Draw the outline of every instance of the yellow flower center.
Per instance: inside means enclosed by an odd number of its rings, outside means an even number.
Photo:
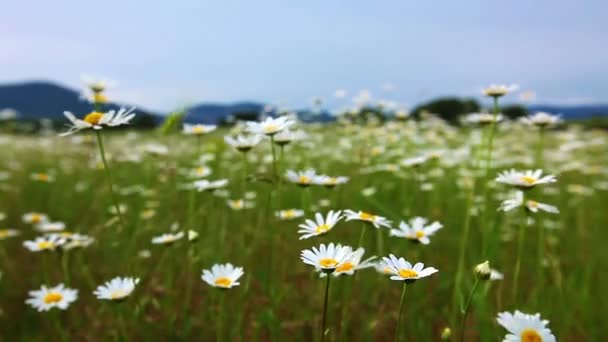
[[[229,287],[232,283],[232,281],[228,278],[224,277],[220,277],[215,280],[215,284],[216,286],[225,287]]]
[[[47,182],[50,180],[50,176],[47,174],[42,173],[38,173],[37,175],[36,173],[34,178],[37,180]]]
[[[42,250],[47,249],[51,249],[55,246],[54,245],[52,242],[46,241],[40,241],[42,242],[38,242],[37,247]]]
[[[536,330],[532,329],[525,329],[521,334],[521,342],[542,342],[542,338],[538,332]]]
[[[339,262],[335,259],[331,258],[324,258],[319,260],[319,264],[325,268],[334,268],[338,263]]]
[[[318,233],[324,233],[330,230],[330,226],[327,224],[324,224],[317,226],[315,230]]]
[[[311,183],[310,182],[310,177],[302,175],[303,176],[299,176],[298,181],[298,183],[305,184]]]
[[[44,298],[43,299],[44,303],[47,304],[57,303],[61,301],[63,299],[63,295],[61,293],[55,292],[51,292],[47,294],[46,294]]]
[[[523,182],[529,185],[533,185],[537,180],[536,178],[529,176],[523,176],[519,179]]]
[[[294,218],[296,214],[294,210],[287,210],[283,212],[283,216],[286,218]]]
[[[205,174],[205,173],[207,169],[204,167],[200,167],[196,169],[196,171],[197,175],[201,175]]]
[[[95,93],[99,93],[103,91],[104,91],[105,87],[102,83],[94,83],[90,85],[91,90]]]
[[[0,239],[2,239],[8,237],[9,237],[9,231],[7,230],[0,230]]]
[[[115,290],[117,291],[113,291],[110,295],[110,298],[113,299],[120,299],[125,297],[126,296],[126,292],[122,290]]]
[[[32,214],[30,217],[30,221],[33,223],[40,223],[42,220],[42,215],[38,214]]]
[[[359,217],[361,220],[370,221],[375,221],[376,217],[375,215],[369,213],[363,212],[362,211],[359,215]]]
[[[405,279],[411,278],[415,278],[419,275],[418,274],[416,271],[409,269],[401,269],[403,270],[399,270],[398,274],[403,278],[407,278]]]
[[[241,200],[233,200],[235,201],[231,201],[231,206],[236,209],[241,209],[243,206],[243,201]]]
[[[336,272],[346,272],[350,271],[354,269],[354,265],[350,262],[345,262],[345,263],[341,265],[337,268],[336,267]]]
[[[93,102],[96,103],[103,104],[107,102],[107,97],[104,95],[100,93],[95,93],[93,96]]]
[[[192,128],[192,132],[196,134],[202,134],[206,132],[206,130],[204,126],[195,126]]]
[[[265,134],[269,134],[276,133],[279,129],[279,127],[277,125],[273,124],[269,124],[265,126],[264,125],[263,130]]]
[[[539,206],[539,202],[532,200],[528,200],[527,202],[527,206],[530,208],[538,208]]]
[[[94,111],[85,116],[84,121],[92,125],[97,125],[104,115],[105,114],[98,112]]]
[[[421,238],[425,236],[426,235],[424,231],[418,230],[420,231],[416,231],[415,234],[416,238],[420,239]]]

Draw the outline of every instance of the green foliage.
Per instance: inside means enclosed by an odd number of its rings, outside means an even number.
[[[421,105],[415,108],[412,112],[413,115],[417,117],[424,111],[436,114],[443,119],[451,123],[456,123],[460,115],[476,112],[480,111],[480,106],[478,102],[473,99],[450,97],[440,98]]]
[[[178,132],[181,128],[182,123],[185,116],[187,112],[187,108],[173,112],[168,115],[163,123],[158,129],[160,133],[165,135]]]
[[[511,119],[516,119],[520,117],[527,116],[529,113],[525,106],[518,105],[509,105],[505,106],[501,106],[501,113],[505,116]]]

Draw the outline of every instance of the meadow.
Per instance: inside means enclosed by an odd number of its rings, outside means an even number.
[[[608,165],[606,133],[565,124],[540,128],[509,120],[487,124],[452,126],[430,114],[419,118],[382,121],[341,120],[327,125],[295,123],[290,129],[302,132],[283,144],[267,133],[250,151],[237,150],[223,139],[241,133],[247,126],[204,128],[162,134],[158,131],[87,129],[62,138],[56,132],[43,135],[0,135],[0,245],[0,339],[7,341],[185,340],[250,341],[432,341],[436,340],[497,341],[508,333],[496,320],[500,312],[539,313],[558,341],[601,341],[606,337],[603,314],[608,308],[606,291],[608,254],[603,245],[608,239]],[[338,267],[312,267],[301,259],[302,251],[331,243],[365,248],[363,259],[376,256],[367,266],[337,277],[332,274]],[[63,310],[56,308],[40,312],[26,302],[31,291],[60,284],[77,291],[77,298]],[[541,169],[557,181],[530,186],[495,180],[500,174],[511,169],[523,171]],[[391,254],[439,271],[415,281],[406,274],[392,271],[383,258]],[[92,293],[98,286],[116,277],[139,278],[131,292],[102,300]],[[244,269],[238,279],[216,280],[215,287],[201,279],[202,272],[225,262]],[[341,211],[338,223],[316,226],[311,237],[301,240],[300,225],[320,212],[324,218],[329,211]],[[402,221],[408,223],[416,217],[427,218],[426,226],[438,221],[441,228],[406,236],[394,236]],[[39,251],[32,251],[23,244],[49,233],[62,240],[52,240]],[[520,188],[526,199],[510,211],[504,200],[516,200]],[[103,139],[107,168],[100,154],[99,138]],[[391,222],[374,228],[383,217]],[[493,272],[481,265],[487,259]],[[311,169],[316,173],[290,174]],[[174,234],[154,241],[163,234]]]

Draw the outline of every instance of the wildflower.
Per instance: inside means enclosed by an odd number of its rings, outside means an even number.
[[[22,216],[22,221],[27,224],[39,224],[48,221],[49,217],[45,214],[33,212],[31,213],[27,213]]]
[[[502,183],[514,186],[521,189],[530,189],[540,184],[546,184],[553,183],[557,181],[555,175],[548,175],[542,176],[543,171],[539,169],[536,170],[518,171],[511,169],[512,170],[500,172],[496,179],[495,178],[496,182]]]
[[[102,285],[98,286],[97,288],[93,293],[98,299],[105,300],[120,301],[126,299],[132,293],[136,286],[139,282],[139,278],[123,277],[125,278],[116,277]]]
[[[94,93],[101,93],[107,89],[115,86],[117,82],[106,78],[97,77],[99,76],[86,75],[82,74],[81,77],[81,81]]]
[[[66,226],[65,223],[61,222],[41,222],[35,226],[35,229],[42,232],[52,232],[61,231],[65,230]]]
[[[331,177],[333,176],[320,175],[315,179],[315,183],[321,185],[322,185],[328,188],[333,188],[337,185],[343,184],[347,183],[349,179],[348,177],[341,176]]]
[[[548,204],[542,203],[532,200],[524,200],[524,195],[522,191],[517,191],[514,198],[505,200],[500,204],[499,210],[507,212],[511,210],[525,205],[525,208],[532,213],[536,213],[540,210],[550,213],[560,213],[557,207]]]
[[[215,125],[193,124],[195,125],[185,124],[184,124],[183,128],[183,132],[184,134],[193,135],[200,135],[209,133],[215,130],[216,130],[217,126]]]
[[[240,210],[254,207],[253,202],[244,200],[242,199],[237,199],[235,200],[227,200],[227,203],[230,208],[234,210]]]
[[[43,182],[48,183],[52,182],[55,180],[53,176],[47,173],[34,173],[30,175],[30,178],[35,181]]]
[[[184,233],[180,231],[181,232],[175,233],[177,234],[169,233],[163,234],[159,236],[153,238],[152,241],[153,244],[171,244],[180,239],[184,237]]]
[[[286,175],[288,180],[302,187],[307,187],[311,185],[311,184],[315,184],[315,180],[319,177],[314,169],[308,169],[308,170],[296,172],[292,170],[288,170]]]
[[[65,238],[66,242],[61,246],[63,250],[69,250],[77,248],[85,248],[89,246],[94,242],[94,238],[86,235],[68,233],[68,235],[59,233],[58,236]]]
[[[426,156],[417,156],[419,157],[409,158],[401,160],[401,165],[407,167],[417,167],[421,165],[427,161],[428,160]]]
[[[307,239],[311,237],[325,234],[331,230],[341,219],[341,211],[333,212],[335,211],[329,211],[324,219],[321,213],[315,213],[315,221],[307,219],[304,224],[300,224],[299,226],[301,229],[297,231],[301,234],[300,240]]]
[[[21,233],[17,230],[13,229],[0,229],[0,240],[3,240],[12,237],[18,236]]]
[[[286,129],[281,132],[276,134],[274,137],[274,141],[277,145],[284,146],[290,143],[295,140],[302,139],[304,136],[303,132],[299,131],[291,131],[288,129]]]
[[[431,275],[439,271],[433,267],[429,267],[425,268],[423,263],[419,262],[412,266],[412,264],[403,258],[398,258],[392,254],[390,254],[389,257],[384,257],[383,259],[388,270],[391,275],[390,279],[401,281],[412,282],[417,280]]]
[[[263,134],[268,136],[272,136],[286,129],[296,123],[286,116],[281,117],[275,118],[268,117],[263,121],[258,123],[253,121],[246,122],[246,128],[249,133],[256,134]]]
[[[385,227],[387,228],[391,228],[391,222],[384,217],[372,214],[362,211],[355,212],[355,211],[346,209],[344,212],[346,221],[357,220],[371,223],[375,228]]]
[[[212,266],[211,270],[203,270],[202,276],[202,280],[211,286],[220,288],[224,289],[228,289],[240,285],[238,280],[244,273],[242,267],[234,267],[230,262],[225,264],[216,264]]]
[[[335,245],[331,242],[329,245],[321,244],[318,248],[314,247],[310,250],[306,249],[301,251],[301,259],[304,263],[312,266],[326,273],[333,273],[338,268],[348,262],[352,254],[352,248],[347,246],[343,246],[339,244]]]
[[[491,270],[490,266],[489,261],[482,262],[484,263],[479,264],[474,268],[474,272],[478,279],[483,280],[489,280],[491,277]]]
[[[275,216],[278,218],[282,220],[292,220],[303,216],[304,215],[304,211],[299,209],[287,209],[285,210],[280,210],[275,212]]]
[[[549,321],[545,320],[542,320],[539,313],[534,315],[526,314],[516,310],[514,314],[507,312],[498,313],[497,322],[509,332],[502,341],[507,342],[517,342],[521,341],[540,342],[555,342],[556,340],[550,329],[547,328]]]
[[[429,236],[433,235],[436,232],[444,226],[438,222],[434,222],[430,225],[426,225],[428,221],[427,219],[420,217],[416,217],[411,219],[408,226],[408,223],[402,221],[399,225],[399,229],[390,229],[390,236],[403,237],[424,244],[429,244],[430,242]]]
[[[541,128],[553,126],[562,122],[561,118],[557,115],[552,115],[548,113],[544,112],[538,112],[534,114],[526,117],[521,118],[521,122],[531,126],[535,126]]]
[[[260,142],[263,136],[256,134],[251,135],[237,135],[236,137],[226,136],[224,138],[225,142],[232,147],[241,152],[247,152],[250,150]]]
[[[501,85],[493,84],[483,89],[483,93],[485,96],[492,97],[496,98],[501,97],[511,92],[515,91],[518,87],[517,85]]]
[[[205,179],[206,180],[199,180],[194,182],[193,185],[196,190],[200,192],[205,191],[211,191],[216,190],[225,186],[229,183],[227,179],[222,179],[214,181],[210,181]]]
[[[75,118],[75,115],[68,111],[65,111],[64,114],[71,123],[72,124],[66,132],[59,135],[62,136],[66,136],[85,129],[93,129],[98,130],[104,127],[114,127],[129,124],[136,114],[132,111],[136,108],[134,107],[128,110],[121,108],[117,113],[114,109],[105,113],[94,111],[88,114],[82,119]]]
[[[490,113],[470,113],[465,116],[463,120],[466,124],[482,126],[489,125],[489,124],[501,122],[503,120],[503,116],[500,114],[495,115]]]
[[[32,241],[24,241],[23,244],[24,247],[33,252],[37,252],[49,250],[54,250],[58,247],[62,245],[66,242],[65,238],[58,235],[53,234],[45,236],[38,237]]]
[[[36,309],[40,312],[44,311],[48,311],[53,308],[58,308],[63,310],[67,309],[69,305],[77,299],[78,295],[78,291],[76,290],[64,287],[64,284],[60,284],[54,287],[48,289],[44,284],[40,290],[32,291],[29,292],[30,297],[25,302]]]
[[[355,272],[359,270],[376,266],[371,261],[377,258],[373,256],[361,262],[362,257],[365,252],[365,249],[361,247],[356,250],[352,253],[350,258],[337,268],[335,270],[333,274],[334,276],[347,275],[354,275]],[[325,272],[320,275],[325,276]]]
[[[199,235],[196,231],[190,230],[188,230],[187,235],[188,242],[189,241],[193,241],[197,239]]]

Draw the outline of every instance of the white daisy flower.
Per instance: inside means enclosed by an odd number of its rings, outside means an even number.
[[[316,183],[315,182],[318,176],[314,169],[309,169],[304,171],[298,171],[288,170],[286,174],[287,179],[291,182],[303,187],[307,187],[311,185]]]
[[[136,286],[139,282],[139,278],[123,277],[125,278],[116,277],[102,285],[98,286],[96,290],[92,293],[99,299],[104,300],[120,301],[125,299],[132,293]]]
[[[243,267],[235,267],[230,263],[225,264],[216,264],[212,266],[211,270],[203,270],[202,276],[202,280],[211,286],[220,288],[227,289],[240,285],[238,279],[244,274]]]
[[[403,237],[426,245],[430,243],[429,237],[443,227],[442,223],[434,222],[428,225],[427,226],[428,219],[420,217],[416,217],[411,219],[408,226],[408,223],[402,221],[399,225],[399,229],[390,229],[390,236]]]
[[[135,107],[128,110],[122,108],[117,112],[114,110],[104,113],[94,111],[88,114],[82,119],[78,119],[75,115],[68,111],[63,112],[65,117],[71,122],[72,126],[69,126],[69,130],[59,135],[64,136],[70,135],[85,129],[93,129],[98,130],[104,127],[114,127],[128,124],[136,115],[133,111]]]
[[[542,176],[543,172],[541,169],[533,170],[519,171],[512,169],[508,171],[504,171],[499,174],[495,180],[497,182],[506,184],[514,186],[521,189],[530,189],[540,184],[546,184],[553,183],[557,181],[556,177],[553,175],[548,175]]]
[[[65,223],[61,222],[41,222],[35,226],[35,229],[41,232],[53,232],[62,231],[66,229],[66,227]]]
[[[40,290],[30,291],[29,294],[30,297],[25,302],[36,309],[40,312],[44,311],[48,311],[53,308],[58,308],[64,310],[73,302],[77,300],[78,296],[78,290],[66,288],[63,283],[48,289],[44,284]]]
[[[197,239],[199,235],[198,232],[197,232],[193,230],[188,230],[187,235],[187,240],[189,241],[193,241]]]
[[[407,167],[416,167],[421,165],[427,161],[428,160],[426,156],[417,156],[419,157],[408,158],[401,160],[401,165]]]
[[[21,233],[17,230],[13,229],[0,229],[0,240],[3,240],[12,237],[18,236]]]
[[[498,270],[492,269],[491,268],[490,279],[491,280],[500,280],[504,279],[504,275],[500,272]]]
[[[376,255],[362,261],[361,260],[365,252],[364,248],[360,247],[352,253],[350,258],[349,258],[343,263],[338,267],[335,270],[333,274],[334,276],[347,275],[354,275],[355,272],[359,270],[376,266],[377,265],[371,261],[376,259]],[[322,277],[326,276],[325,272],[320,274]]]
[[[547,127],[554,126],[562,122],[562,120],[559,115],[554,115],[544,112],[538,112],[534,114],[526,117],[521,117],[521,122],[522,122],[528,125],[543,128]]]
[[[30,179],[41,182],[49,183],[54,181],[55,179],[53,176],[47,173],[41,172],[37,172],[39,173],[33,173],[30,175]]]
[[[313,183],[324,186],[328,188],[333,188],[337,185],[345,184],[349,181],[349,177],[339,176],[334,177],[325,175],[319,175],[321,176],[317,176]]]
[[[509,332],[502,341],[505,342],[518,342],[522,341],[541,342],[555,342],[556,340],[550,329],[547,328],[549,321],[546,320],[542,320],[539,313],[534,315],[526,314],[516,310],[514,314],[507,312],[498,313],[497,322]]]
[[[183,127],[183,133],[189,135],[200,135],[209,133],[215,130],[216,130],[217,126],[216,125],[194,124],[184,124]]]
[[[29,250],[33,252],[37,252],[51,250],[51,251],[62,245],[66,242],[66,239],[58,235],[52,234],[53,235],[48,235],[36,238],[32,241],[28,240],[23,242],[23,246]]]
[[[384,217],[372,214],[362,211],[357,211],[357,212],[348,209],[344,211],[345,218],[347,222],[352,220],[356,220],[368,222],[372,224],[376,228],[385,227],[391,229],[391,222]]]
[[[392,254],[390,254],[389,257],[384,257],[383,259],[388,270],[391,275],[390,279],[394,280],[411,282],[431,275],[439,271],[433,267],[429,267],[425,268],[423,263],[419,262],[412,266],[412,264],[403,258],[398,258]]]
[[[301,260],[306,264],[310,265],[327,273],[333,273],[338,268],[348,261],[352,255],[352,248],[348,246],[343,246],[339,244],[335,245],[331,242],[329,245],[321,244],[318,248],[314,247],[310,250],[306,249],[301,251]]]
[[[281,132],[276,134],[274,137],[274,142],[278,145],[283,146],[288,144],[296,140],[303,139],[305,136],[303,132],[301,131],[291,131],[288,129],[286,129]]]
[[[184,233],[180,231],[174,234],[173,233],[169,233],[163,234],[159,236],[154,237],[151,241],[153,244],[171,244],[184,237]]]
[[[233,200],[227,200],[227,204],[231,209],[235,210],[239,210],[252,208],[254,207],[254,203],[252,201],[248,201],[243,199],[237,199]]]
[[[483,93],[485,96],[494,97],[500,97],[505,95],[516,90],[517,90],[518,86],[514,84],[510,85],[498,84],[493,84],[483,89]]]
[[[65,250],[70,250],[76,248],[85,248],[91,245],[95,240],[95,239],[89,236],[80,234],[74,234],[68,233],[67,235],[59,233],[58,236],[63,237],[67,240],[61,247]]]
[[[523,191],[517,191],[515,194],[515,198],[504,200],[501,204],[498,210],[506,212],[525,205],[525,208],[529,211],[533,213],[537,213],[539,211],[544,211],[550,213],[559,213],[559,209],[556,207],[548,204],[542,203],[532,200],[524,200],[524,195]]]
[[[260,142],[263,136],[256,134],[252,135],[238,135],[234,137],[230,136],[225,136],[224,139],[226,143],[237,150],[241,152],[247,152],[250,150]]]
[[[92,75],[82,74],[81,76],[81,80],[92,92],[96,93],[100,93],[104,91],[109,88],[115,87],[117,85],[116,81],[106,78]]]
[[[203,180],[198,180],[193,183],[194,188],[198,191],[200,192],[207,191],[212,191],[224,187],[228,184],[228,180],[226,179],[222,179],[214,181],[210,181],[205,179]]]
[[[325,234],[331,230],[342,218],[341,215],[341,211],[329,211],[324,219],[322,213],[315,213],[315,221],[310,219],[306,219],[305,223],[299,225],[300,229],[297,233],[302,234],[299,239],[307,239],[311,237]]]
[[[29,213],[27,213],[22,216],[22,222],[23,222],[27,224],[38,224],[46,222],[49,220],[49,217],[45,214],[33,212]]]
[[[304,215],[304,211],[299,209],[286,209],[284,210],[280,210],[275,212],[275,216],[278,218],[282,220],[292,220],[303,216]]]
[[[256,134],[262,134],[272,136],[286,129],[296,123],[286,116],[282,116],[276,118],[268,117],[261,122],[257,122],[251,121],[246,122],[246,129],[249,133]]]
[[[491,113],[470,113],[465,116],[462,121],[466,124],[483,126],[500,122],[505,118],[500,114],[495,115]]]

